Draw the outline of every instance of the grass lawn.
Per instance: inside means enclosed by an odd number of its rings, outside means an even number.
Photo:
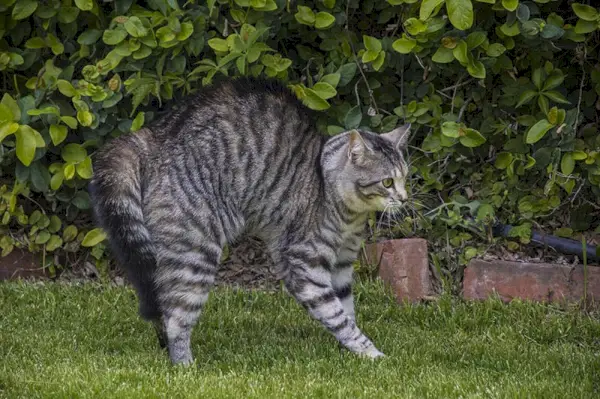
[[[600,398],[600,321],[598,316],[541,305],[525,303],[504,304],[495,300],[471,304],[448,298],[427,305],[397,306],[379,283],[362,283],[357,286],[358,323],[388,357],[379,361],[360,359],[345,351],[285,293],[247,292],[220,288],[213,292],[205,313],[192,338],[197,367],[172,367],[158,346],[152,328],[138,318],[134,292],[126,288],[45,283],[0,283],[0,397],[15,398],[51,397],[56,398],[98,397],[103,398],[293,397],[386,398],[396,397],[433,398],[483,397]]]

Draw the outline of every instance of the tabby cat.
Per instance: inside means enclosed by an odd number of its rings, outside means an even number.
[[[408,166],[402,156],[410,125],[405,125],[385,134],[354,130],[329,138],[317,133],[314,115],[282,84],[272,80],[242,78],[213,85],[192,97],[179,109],[170,112],[155,123],[134,133],[112,140],[95,155],[94,174],[90,187],[97,222],[108,234],[111,251],[138,293],[141,317],[154,323],[161,346],[167,347],[171,361],[177,365],[194,362],[189,340],[215,279],[223,247],[244,233],[263,239],[273,259],[283,269],[282,278],[290,294],[350,351],[372,358],[384,356],[356,325],[351,285],[354,261],[358,252],[368,213],[401,204],[408,199],[404,184]]]

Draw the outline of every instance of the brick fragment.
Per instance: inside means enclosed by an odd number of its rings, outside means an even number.
[[[391,287],[398,302],[416,302],[432,296],[432,287],[429,268],[427,241],[419,238],[403,239],[389,240],[367,246],[366,251],[370,264],[379,264],[379,276],[385,283]]]
[[[5,280],[23,278],[29,278],[33,277],[38,278],[47,276],[45,272],[41,267],[41,263],[36,255],[18,248],[15,248],[11,253],[4,257],[0,257],[0,280]]]
[[[463,283],[463,294],[466,299],[484,299],[492,295],[496,294],[504,301],[508,302],[514,298],[543,302],[575,302],[584,298],[584,269],[582,265],[570,266],[541,263],[529,263],[502,261],[486,261],[475,259],[470,262],[465,271]],[[600,300],[600,267],[594,266],[588,266],[587,279],[587,300]]]

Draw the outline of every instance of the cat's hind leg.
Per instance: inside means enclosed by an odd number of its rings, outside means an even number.
[[[189,245],[183,237],[191,233],[187,232],[183,235],[181,241],[157,242],[159,265],[156,278],[158,297],[161,306],[163,329],[158,332],[163,334],[172,363],[188,365],[194,361],[191,349],[191,337],[192,331],[197,322],[214,282],[221,254],[221,245],[208,239],[204,240],[201,245]]]

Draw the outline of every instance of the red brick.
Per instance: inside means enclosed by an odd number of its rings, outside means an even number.
[[[517,262],[472,260],[465,270],[463,285],[463,294],[466,299],[484,299],[496,293],[502,300],[507,302],[516,298],[544,302],[578,301],[584,297],[584,270],[582,265],[572,266],[538,263],[523,263]],[[589,300],[600,301],[600,267],[588,266],[587,280],[587,295]]]
[[[21,278],[42,277],[46,276],[46,274],[42,268],[38,257],[29,252],[16,248],[11,253],[4,257],[0,257],[0,280],[4,280]]]
[[[432,295],[432,286],[430,277],[427,246],[427,241],[423,239],[399,239],[385,241],[367,246],[367,253],[369,257],[369,262],[379,264],[379,275],[385,283],[391,287],[398,302],[408,301],[416,302]]]

